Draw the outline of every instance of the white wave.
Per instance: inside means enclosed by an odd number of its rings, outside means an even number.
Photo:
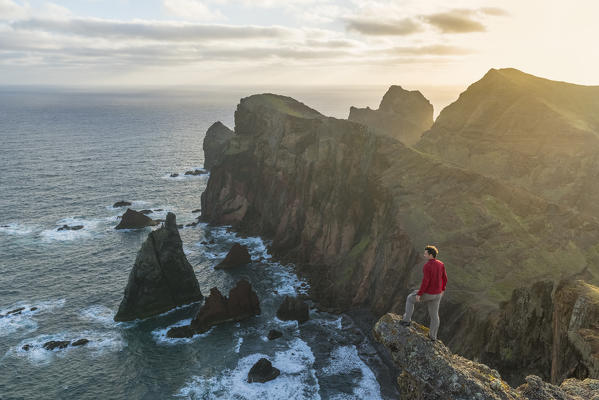
[[[11,356],[25,358],[33,364],[40,365],[47,365],[57,358],[62,358],[66,357],[73,352],[85,351],[94,357],[100,356],[107,352],[116,352],[121,350],[127,345],[119,333],[115,332],[82,331],[77,333],[65,332],[54,334],[46,334],[24,340],[18,345],[7,352],[6,356]],[[46,350],[42,347],[46,342],[53,341],[64,341],[68,340],[72,342],[84,338],[90,341],[85,345],[75,347],[69,346],[63,349]],[[24,345],[29,345],[29,350],[22,349]]]
[[[171,338],[167,337],[167,333],[171,328],[188,325],[191,323],[192,319],[186,319],[180,321],[165,328],[157,329],[152,331],[152,335],[156,343],[164,345],[171,345],[185,343],[190,343],[202,338],[209,336],[215,327],[212,327],[207,331],[201,334],[197,334],[190,338]]]
[[[244,338],[240,336],[238,339],[237,343],[235,347],[235,353],[239,353],[240,351],[241,346],[244,340]]]
[[[181,172],[174,172],[179,174],[175,177],[171,177],[171,173],[162,176],[162,179],[174,181],[183,181],[193,179],[203,179],[207,180],[211,174],[208,172],[198,175],[185,175],[185,172],[189,170],[190,169],[187,169]],[[203,169],[201,168],[192,168],[191,170],[199,169]]]
[[[237,366],[234,370],[225,370],[219,376],[206,378],[202,377],[193,377],[191,382],[187,383],[176,395],[176,397],[222,399],[286,399],[293,400],[316,399],[320,400],[318,380],[312,367],[314,362],[314,356],[309,346],[300,339],[295,339],[288,350],[276,353],[274,357],[269,357],[264,354],[256,353],[240,359]],[[250,369],[261,358],[269,358],[274,366],[282,372],[278,377],[265,383],[247,383],[247,376]]]
[[[21,236],[28,235],[35,232],[37,228],[33,226],[22,225],[17,223],[6,223],[8,224],[2,223],[4,224],[0,224],[0,233],[10,235],[16,235]]]
[[[45,242],[54,241],[72,241],[74,240],[91,238],[95,234],[102,230],[101,225],[105,224],[104,228],[106,228],[106,218],[98,219],[93,219],[73,218],[69,217],[57,221],[55,228],[43,230],[40,235]],[[64,225],[72,226],[81,225],[84,227],[78,230],[64,230],[60,231],[57,229]]]
[[[84,320],[89,321],[100,324],[107,327],[111,327],[117,325],[113,318],[114,318],[115,312],[111,309],[103,305],[93,305],[86,308],[81,311],[80,318]]]
[[[321,372],[327,376],[336,375],[359,371],[361,374],[361,379],[354,379],[353,393],[356,398],[361,399],[365,398],[374,399],[382,399],[380,392],[380,386],[373,372],[359,357],[357,349],[353,344],[349,346],[342,346],[337,348],[332,352],[328,366],[324,367]],[[345,395],[337,395],[335,399],[353,398]]]
[[[273,263],[268,266],[272,272],[271,276],[277,281],[274,288],[280,296],[281,295],[296,296],[300,294],[307,294],[309,287],[306,281],[299,278],[294,271],[292,266],[287,265],[283,265],[279,263]]]
[[[19,302],[14,304],[9,307],[0,310],[0,315],[4,315],[10,311],[23,307],[24,309],[20,313],[7,315],[1,318],[0,319],[0,337],[11,335],[18,331],[23,331],[22,334],[26,334],[31,333],[37,330],[38,326],[37,322],[32,318],[38,313],[50,311],[50,312],[63,307],[65,303],[65,299],[59,299],[31,304],[23,302]]]

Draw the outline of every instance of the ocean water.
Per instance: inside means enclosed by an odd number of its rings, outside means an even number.
[[[180,398],[203,399],[384,399],[374,372],[360,357],[374,351],[367,340],[357,342],[351,319],[311,310],[311,320],[303,325],[276,320],[275,312],[284,296],[307,292],[308,285],[296,276],[292,266],[270,261],[262,238],[239,238],[225,227],[210,227],[204,224],[180,230],[185,251],[206,296],[214,285],[225,294],[242,276],[250,280],[260,299],[263,314],[245,321],[218,326],[191,339],[168,340],[165,333],[170,327],[188,323],[202,304],[192,304],[146,320],[117,324],[113,320],[137,252],[151,228],[133,231],[117,231],[113,229],[124,210],[111,207],[118,200],[132,201],[134,209],[160,209],[149,216],[162,219],[171,210],[183,225],[193,221],[209,176],[169,178],[170,173],[203,167],[202,141],[207,128],[218,119],[232,128],[234,109],[240,97],[251,93],[206,91],[159,92],[104,92],[6,88],[0,90],[0,314],[25,306],[23,313],[0,318],[0,399],[58,398],[63,399],[145,399]],[[265,261],[231,272],[213,270],[235,241],[249,245],[253,258],[265,257]],[[319,111],[342,117],[357,95],[344,92],[311,97]],[[248,384],[245,380],[250,367],[261,357],[268,357],[282,373],[277,379],[264,384]],[[50,351],[41,348],[48,340],[74,340],[82,338],[91,340],[87,346]],[[282,330],[284,337],[271,342],[265,338],[270,329]],[[56,231],[63,224],[85,226],[79,231]],[[361,95],[378,103],[379,91]],[[216,240],[213,245],[201,245],[202,240]]]

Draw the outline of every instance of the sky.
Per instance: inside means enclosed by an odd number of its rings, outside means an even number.
[[[408,88],[432,86],[463,87],[479,79],[491,68],[513,67],[538,76],[587,85],[599,85],[599,26],[596,22],[599,11],[599,0],[490,0],[486,1],[456,0],[448,1],[402,0],[94,0],[39,1],[0,0],[0,85],[168,86],[173,85],[333,85],[343,86],[399,84]]]

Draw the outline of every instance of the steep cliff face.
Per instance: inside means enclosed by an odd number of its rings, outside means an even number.
[[[223,152],[227,142],[234,136],[234,132],[219,121],[211,125],[207,131],[203,142],[204,158],[205,156],[204,164],[204,168],[208,170],[212,169],[214,165],[218,164],[221,161]]]
[[[348,119],[355,122],[361,123],[369,127],[379,134],[386,135],[411,146],[417,143],[423,133],[429,129],[433,123],[433,105],[418,91],[409,91],[405,90],[399,86],[393,86],[390,87],[384,96],[377,111],[369,108],[361,108],[351,107]]]
[[[599,217],[599,187],[588,183],[597,180],[599,168],[599,87],[582,86],[539,78],[514,69],[492,69],[479,81],[473,84],[452,104],[443,110],[431,128],[416,146],[420,150],[434,154],[446,161],[479,173],[504,180],[534,193],[550,201]]]
[[[227,145],[222,162],[212,170],[206,191],[202,195],[202,219],[215,224],[229,224],[239,231],[272,238],[272,253],[298,263],[301,271],[310,278],[312,294],[322,305],[344,309],[356,305],[368,305],[377,316],[388,311],[402,312],[407,292],[421,277],[421,249],[430,242],[438,245],[449,276],[448,290],[442,303],[441,339],[461,354],[480,354],[491,326],[489,322],[500,302],[509,300],[513,290],[526,283],[546,279],[558,280],[585,266],[589,268],[591,282],[599,275],[599,224],[525,191],[473,172],[450,166],[431,156],[412,149],[389,137],[374,134],[363,125],[327,117],[287,97],[272,95],[255,95],[242,100],[235,113],[236,135]]]

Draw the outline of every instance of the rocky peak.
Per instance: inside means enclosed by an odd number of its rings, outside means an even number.
[[[429,101],[418,91],[409,91],[404,89],[400,86],[393,85],[388,90],[383,97],[378,110],[373,110],[369,108],[361,108],[351,107],[348,119],[351,121],[358,122],[367,126],[377,133],[395,138],[408,145],[414,145],[420,138],[423,133],[430,128],[433,123],[433,107]]]
[[[117,321],[124,321],[147,317],[167,311],[175,307],[203,299],[196,276],[183,251],[182,242],[177,227],[175,214],[168,213],[164,224],[158,229],[150,233],[138,253],[124,292],[124,297],[114,318]]]
[[[219,121],[216,121],[207,131],[203,142],[204,158],[204,168],[210,170],[221,161],[225,147],[229,140],[234,137],[234,132]]]

